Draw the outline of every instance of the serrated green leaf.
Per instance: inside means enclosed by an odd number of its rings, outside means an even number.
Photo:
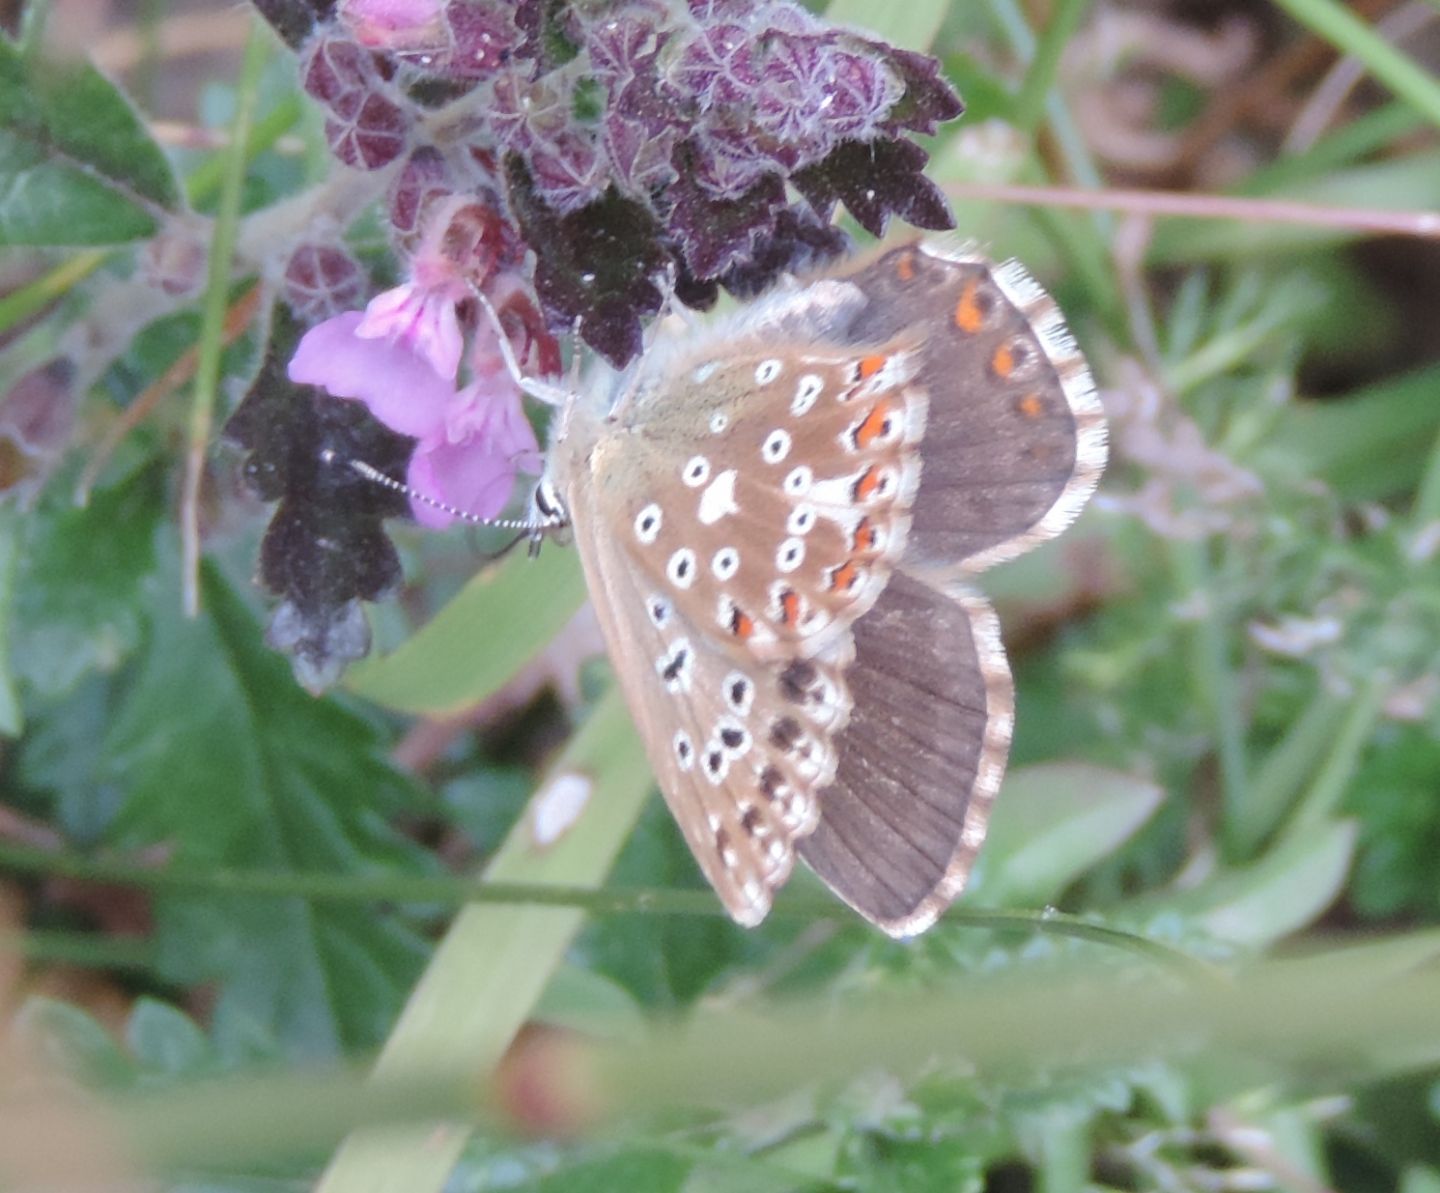
[[[155,530],[164,512],[163,478],[158,470],[146,467],[110,489],[95,493],[89,505],[78,509],[59,497],[27,520],[14,601],[11,644],[14,673],[21,685],[43,696],[68,693],[88,672],[112,673],[136,648],[142,631],[146,600],[145,581],[153,571]]]
[[[215,572],[207,570],[204,579],[205,618],[189,622],[174,607],[155,616],[146,657],[104,744],[106,776],[125,791],[125,804],[114,836],[130,844],[167,842],[177,861],[333,873],[357,872],[380,867],[420,872],[430,865],[418,849],[389,831],[383,816],[419,801],[405,780],[384,762],[375,730],[331,700],[311,699],[295,686],[285,662],[264,647],[257,624]],[[324,1057],[371,1045],[384,1036],[426,953],[425,945],[394,913],[287,899],[240,899],[222,895],[162,895],[156,907],[159,967],[177,981],[219,980],[229,1022],[257,1022],[295,1054]]]
[[[140,239],[155,233],[160,215],[179,206],[179,191],[169,163],[121,92],[90,64],[43,62],[32,48],[24,50],[0,36],[0,244],[40,246],[111,244]]]
[[[1055,900],[1070,883],[1116,850],[1146,823],[1160,805],[1163,793],[1154,785],[1117,772],[1078,763],[1026,767],[1009,775],[996,802],[981,859],[967,898],[970,904],[992,906],[1038,906]]]
[[[499,689],[526,662],[548,644],[583,604],[585,590],[578,562],[573,551],[546,550],[535,560],[517,556],[476,576],[433,619],[396,651],[352,668],[346,685],[350,690],[395,710],[439,716],[468,707]]]

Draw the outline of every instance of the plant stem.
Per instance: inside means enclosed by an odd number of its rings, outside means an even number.
[[[1287,835],[1293,836],[1333,818],[1357,770],[1364,751],[1382,714],[1385,699],[1390,691],[1391,679],[1384,671],[1377,671],[1370,676],[1361,688],[1350,697],[1347,713],[1320,768],[1312,785],[1298,805],[1285,830]]]
[[[1079,26],[1089,7],[1089,0],[1059,0],[1054,13],[1040,36],[1025,78],[1015,102],[1013,118],[1016,126],[1032,136],[1039,127],[1055,82],[1063,52]]]
[[[183,604],[188,615],[197,616],[199,604],[200,520],[200,490],[204,474],[220,374],[231,267],[240,212],[250,130],[258,101],[261,76],[271,45],[269,33],[258,17],[252,18],[237,90],[236,110],[231,130],[232,139],[224,158],[218,210],[211,239],[207,285],[203,303],[193,401],[188,434],[181,513]]]
[[[43,311],[50,302],[64,294],[103,265],[109,254],[109,250],[90,250],[71,257],[46,273],[0,298],[0,333],[7,332],[29,318]]]
[[[1275,0],[1296,19],[1341,52],[1359,59],[1377,79],[1422,113],[1433,123],[1440,127],[1440,86],[1432,75],[1401,53],[1370,26],[1337,0]]]
[[[60,876],[98,883],[133,886],[154,891],[189,891],[255,898],[298,898],[323,903],[424,905],[459,908],[467,904],[572,909],[590,915],[668,915],[719,918],[727,913],[710,890],[584,886],[525,880],[515,881],[422,876],[365,876],[184,867],[171,863],[159,868],[103,860],[0,842],[0,871]],[[942,919],[946,925],[993,932],[1026,932],[1085,941],[1134,953],[1174,970],[1191,974],[1208,970],[1203,963],[1169,946],[1103,923],[1061,913],[960,907],[950,909]],[[830,897],[788,894],[771,910],[770,919],[814,922],[845,918],[850,914]]]
[[[1246,798],[1233,808],[1227,820],[1227,838],[1234,852],[1231,861],[1243,860],[1254,854],[1285,817],[1308,779],[1315,773],[1326,746],[1333,741],[1345,717],[1346,703],[1342,698],[1322,688],[1300,715],[1289,725],[1283,738],[1270,750],[1254,774]]]

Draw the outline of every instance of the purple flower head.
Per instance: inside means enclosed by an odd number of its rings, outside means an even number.
[[[284,274],[284,296],[291,309],[302,322],[312,324],[350,309],[363,300],[370,286],[365,270],[341,244],[307,242],[298,246],[287,261]]]
[[[328,145],[340,160],[357,169],[373,170],[389,164],[404,151],[412,120],[408,112],[397,104],[373,54],[353,42],[335,37],[319,37],[311,46],[302,64],[302,84],[307,92],[328,108],[325,130]]]

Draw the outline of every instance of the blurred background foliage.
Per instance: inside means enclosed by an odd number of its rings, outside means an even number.
[[[184,1189],[323,1188],[607,1190],[1440,1190],[1440,335],[1440,6],[1425,1],[839,0],[809,7],[939,58],[969,110],[926,144],[963,234],[1023,260],[1059,297],[1094,367],[1112,423],[1113,461],[1098,498],[1070,534],[985,579],[1002,615],[1019,691],[1015,754],[978,874],[958,909],[915,943],[883,940],[797,873],[764,928],[737,929],[702,885],[608,683],[574,559],[561,549],[485,567],[498,538],[391,525],[405,573],[398,596],[368,609],[379,650],[324,696],[308,695],[262,637],[268,599],[251,581],[267,514],[214,434],[262,368],[269,330],[254,298],[264,270],[204,271],[217,254],[253,264],[299,204],[322,205],[335,170],[291,52],[241,6],[198,0],[51,0],[45,65],[0,46],[0,613],[0,988],[9,1022],[0,1056],[0,1186],[155,1178]],[[548,774],[594,775],[592,796],[555,845],[536,843]],[[335,211],[336,233],[379,282],[395,267],[367,211]],[[764,1034],[770,1004],[800,1005],[785,1034]],[[12,37],[26,14],[0,4]],[[1191,201],[1170,215],[1152,192]]]

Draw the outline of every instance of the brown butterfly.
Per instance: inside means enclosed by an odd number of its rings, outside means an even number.
[[[966,579],[1061,532],[1093,493],[1106,461],[1106,423],[1085,363],[1054,302],[1014,262],[997,266],[965,246],[911,244],[783,288],[703,327],[664,332],[637,362],[570,399],[556,421],[547,473],[536,493],[537,515],[550,525],[569,521],[614,665],[666,800],[705,875],[738,923],[759,924],[799,855],[844,901],[893,936],[926,930],[960,892],[982,842],[1013,734],[1013,688],[994,613]]]

